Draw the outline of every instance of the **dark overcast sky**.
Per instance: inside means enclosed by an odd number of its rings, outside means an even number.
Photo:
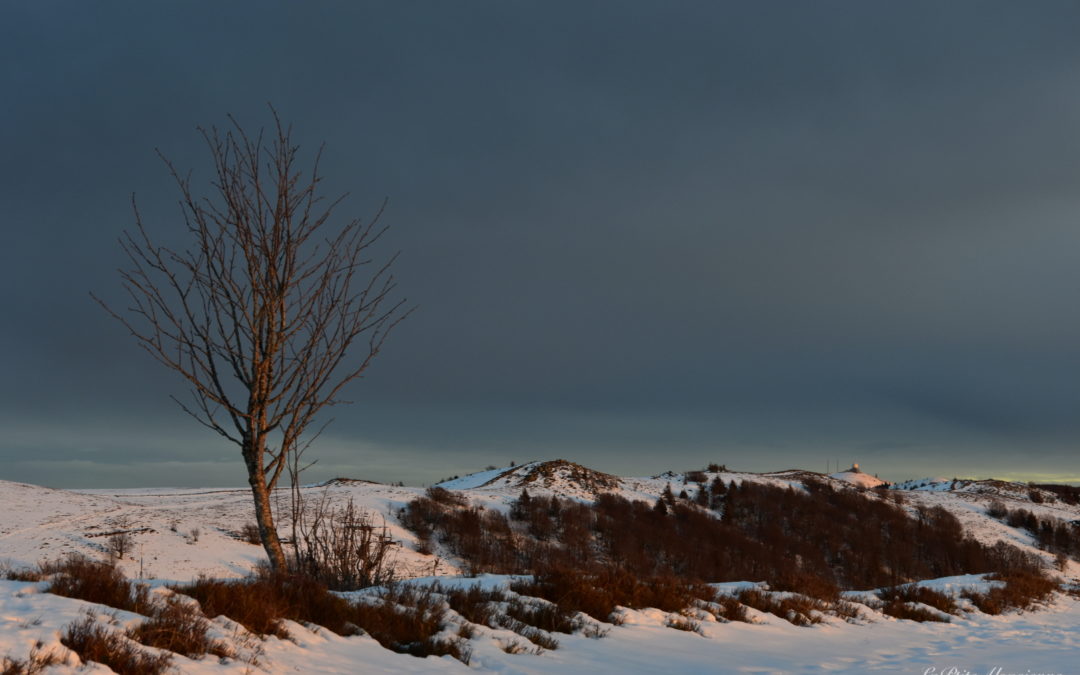
[[[119,300],[117,235],[133,224],[129,198],[134,191],[151,231],[165,241],[182,241],[175,190],[154,148],[205,180],[209,161],[194,127],[224,123],[230,112],[251,129],[267,123],[271,101],[309,150],[326,141],[326,189],[352,192],[342,214],[368,216],[388,197],[386,254],[403,251],[397,270],[402,295],[419,304],[314,448],[311,480],[340,475],[419,484],[493,464],[561,457],[620,474],[650,474],[717,461],[742,470],[825,469],[827,460],[854,461],[888,478],[965,475],[1080,481],[1080,11],[1075,3],[913,2],[575,2],[44,2],[4,4],[0,12],[0,322],[0,478],[68,487],[243,484],[239,452],[191,421],[168,398],[185,387],[151,360],[90,300],[88,290]]]

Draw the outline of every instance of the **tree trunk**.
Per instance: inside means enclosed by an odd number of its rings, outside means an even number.
[[[254,499],[256,520],[263,545],[268,556],[271,568],[275,572],[284,572],[287,568],[286,558],[274,522],[271,508],[269,491],[262,482],[253,477],[250,481]]]
[[[250,448],[244,453],[248,471],[248,476],[254,499],[256,520],[261,540],[268,557],[272,571],[276,573],[286,572],[287,568],[286,558],[276,528],[271,507],[270,494],[266,484],[265,472],[261,460],[262,455],[261,448]]]

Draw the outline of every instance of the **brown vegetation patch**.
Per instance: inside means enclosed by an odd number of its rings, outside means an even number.
[[[169,669],[172,659],[172,654],[151,653],[123,635],[112,631],[95,620],[94,616],[88,615],[68,626],[61,638],[61,643],[78,654],[82,662],[95,662],[107,666],[120,675],[160,675]]]
[[[53,576],[45,590],[50,593],[82,600],[132,612],[143,613],[149,605],[148,588],[144,585],[134,585],[126,579],[121,570],[111,561],[95,561],[82,556],[73,555],[56,562],[42,567],[42,574],[48,573]]]
[[[60,664],[64,662],[64,658],[52,650],[45,651],[43,642],[37,641],[26,659],[16,659],[9,657],[4,657],[0,663],[0,675],[39,675],[51,666]]]
[[[808,626],[822,622],[823,614],[830,608],[824,601],[793,593],[780,595],[757,589],[748,589],[740,592],[736,597],[739,601],[745,605],[766,613],[771,613],[797,626]]]
[[[969,599],[981,611],[987,614],[998,615],[1011,609],[1026,610],[1032,609],[1038,604],[1047,602],[1061,587],[1060,583],[1050,578],[1040,571],[1014,571],[1007,573],[989,575],[988,579],[1004,582],[1004,586],[994,587],[983,593],[971,591],[965,591],[962,596]]]
[[[265,574],[241,581],[221,581],[202,578],[191,584],[173,589],[199,601],[207,616],[225,615],[259,635],[271,634],[283,638],[289,636],[280,619],[321,626],[340,635],[355,635],[365,631],[387,649],[418,656],[450,654],[467,664],[471,652],[462,640],[436,639],[446,622],[446,611],[440,599],[435,598],[429,590],[419,590],[404,586],[395,586],[362,602],[353,603],[329,591],[323,584],[305,577]]]
[[[198,658],[209,653],[219,657],[232,657],[232,653],[224,644],[209,637],[209,623],[200,611],[197,604],[183,597],[171,596],[154,605],[149,612],[149,618],[128,631],[127,636],[141,644],[176,653],[192,658]]]
[[[956,602],[952,596],[933,589],[913,584],[885,588],[877,592],[878,597],[885,601],[887,607],[905,603],[920,603],[934,608],[947,614],[957,614],[958,610]],[[897,616],[891,612],[887,611],[884,613]],[[944,620],[939,618],[934,620]]]

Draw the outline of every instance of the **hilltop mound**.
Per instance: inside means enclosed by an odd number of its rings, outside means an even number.
[[[590,499],[601,493],[619,490],[622,486],[621,479],[613,475],[598,471],[564,459],[532,462],[509,468],[491,469],[441,483],[440,487],[455,490],[471,489],[515,491],[522,488],[546,490],[558,495]]]
[[[581,489],[593,495],[603,492],[619,489],[622,481],[616,476],[595,470],[567,460],[558,459],[552,461],[542,462],[520,467],[515,471],[517,478],[517,486],[526,487],[530,485],[536,485],[555,491],[566,493],[568,489]]]
[[[830,474],[830,478],[846,482],[861,488],[872,489],[883,485],[887,485],[887,482],[864,472],[860,469],[858,464],[854,464],[850,469],[838,473]]]

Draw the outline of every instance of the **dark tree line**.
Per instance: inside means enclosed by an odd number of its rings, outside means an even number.
[[[420,537],[429,551],[436,540],[467,561],[473,572],[538,574],[555,567],[595,572],[616,569],[644,578],[676,577],[692,581],[717,582],[742,580],[767,581],[776,589],[813,590],[820,597],[844,589],[890,586],[921,579],[968,573],[1030,571],[1041,566],[1034,557],[1004,543],[989,547],[966,536],[958,520],[943,508],[919,509],[914,518],[892,501],[850,490],[836,490],[824,483],[808,483],[806,491],[745,482],[726,485],[717,480],[679,498],[669,490],[656,502],[631,501],[614,494],[602,494],[591,504],[549,496],[534,496],[525,491],[512,504],[508,514],[477,507],[436,494],[415,499],[400,513],[402,522]]]
[[[1075,559],[1080,559],[1080,525],[1076,521],[1070,522],[1051,516],[1037,515],[1026,509],[1009,509],[1001,502],[994,502],[988,507],[987,514],[1004,522],[1011,527],[1025,530],[1034,538],[1036,546],[1043,550]]]

